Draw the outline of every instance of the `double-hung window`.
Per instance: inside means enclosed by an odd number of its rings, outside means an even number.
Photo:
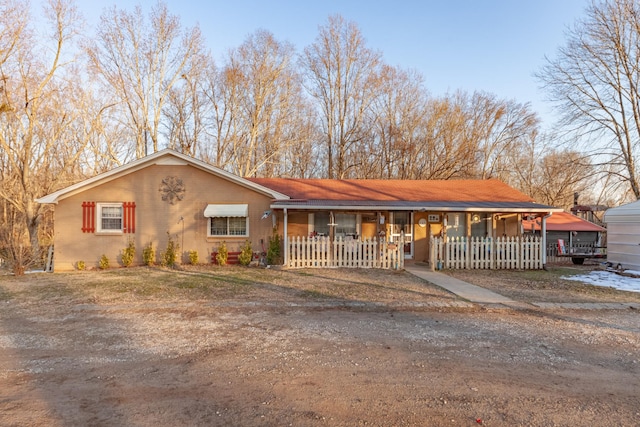
[[[206,207],[204,214],[208,219],[208,236],[213,237],[246,237],[249,235],[248,228],[248,205],[244,204],[218,205],[211,204]]]
[[[97,208],[98,222],[97,220],[98,232],[111,233],[121,233],[123,230],[123,208],[122,203],[98,203]]]
[[[210,220],[209,236],[247,236],[247,230],[246,217],[212,217]]]

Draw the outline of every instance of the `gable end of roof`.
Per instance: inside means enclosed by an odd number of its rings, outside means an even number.
[[[59,200],[108,182],[118,178],[153,165],[192,166],[214,175],[248,188],[276,199],[288,199],[289,196],[221,169],[199,160],[195,159],[171,149],[165,149],[133,161],[77,183],[37,199],[36,202],[44,204],[57,204]]]

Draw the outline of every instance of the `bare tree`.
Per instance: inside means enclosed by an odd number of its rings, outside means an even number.
[[[293,169],[298,170],[305,163],[293,157],[308,152],[310,129],[308,102],[304,96],[300,77],[293,65],[294,49],[291,44],[278,42],[269,31],[259,30],[249,36],[238,48],[230,50],[227,63],[221,70],[210,72],[203,92],[212,107],[212,121],[213,144],[211,157],[215,157],[215,164],[242,176],[273,176],[287,174]]]
[[[283,137],[286,127],[295,125],[291,120],[298,117],[293,108],[301,93],[300,82],[292,66],[294,47],[290,44],[277,41],[272,34],[264,30],[259,30],[249,36],[240,47],[230,52],[227,76],[232,77],[225,82],[230,85],[237,85],[237,113],[238,125],[233,146],[234,172],[241,175],[248,176],[260,174],[264,176],[273,176],[274,165],[278,163],[283,147],[287,142]]]
[[[359,177],[390,178],[409,179],[420,175],[417,165],[424,149],[428,100],[421,75],[414,71],[407,71],[383,64],[377,82],[377,95],[372,104],[370,115],[371,125],[366,127],[371,131],[367,147],[355,156],[369,156],[358,163]]]
[[[541,203],[563,208],[568,210],[573,204],[574,193],[577,192],[590,198],[598,196],[589,194],[596,184],[596,176],[589,156],[575,150],[554,148],[553,145],[557,137],[553,134],[540,135],[534,132],[520,140],[517,150],[510,151],[504,160],[507,164],[509,172],[501,177],[503,181],[525,193]]]
[[[44,37],[36,36],[28,9],[15,8],[15,4],[6,1],[2,6],[15,13],[0,17],[2,38],[0,71],[3,101],[0,113],[0,153],[2,186],[0,186],[0,198],[3,202],[4,215],[11,221],[12,240],[27,235],[36,259],[39,246],[39,226],[44,207],[35,202],[36,198],[72,182],[71,176],[78,171],[87,142],[87,138],[77,138],[82,121],[83,109],[76,104],[88,98],[74,77],[78,70],[74,68],[74,58],[69,52],[77,35],[76,26],[79,18],[75,8],[67,0],[52,0],[47,4],[46,13],[47,22],[51,25],[51,31]]]
[[[314,107],[303,99],[296,110],[297,114],[296,126],[288,129],[286,139],[288,142],[284,147],[283,154],[277,169],[274,173],[274,176],[308,178],[317,178],[321,177],[324,170],[322,166],[321,159],[325,158],[322,153],[322,147],[318,142],[322,137],[317,121]]]
[[[203,85],[203,94],[205,98],[205,103],[211,106],[211,113],[209,118],[210,140],[208,144],[204,144],[201,151],[202,159],[221,168],[227,168],[230,158],[230,147],[233,141],[234,127],[236,122],[238,99],[237,86],[227,84],[228,80],[234,80],[233,76],[227,75],[232,71],[226,68],[219,69],[212,65],[206,69]]]
[[[332,178],[346,178],[355,164],[352,160],[367,132],[364,125],[366,114],[375,96],[375,81],[381,60],[380,54],[367,48],[363,36],[355,23],[347,22],[340,16],[331,16],[326,25],[319,28],[319,34],[314,43],[305,48],[300,61],[306,75],[306,85],[312,97],[316,100],[322,121],[327,160],[327,177]]]
[[[518,151],[521,145],[527,141],[532,132],[537,133],[539,121],[535,113],[531,111],[528,104],[520,104],[516,102],[498,99],[495,95],[481,92],[475,92],[468,101],[466,110],[468,115],[467,133],[477,147],[477,171],[475,177],[480,179],[495,178],[502,179],[508,172],[509,167],[507,159],[513,150]]]
[[[640,198],[640,183],[638,179],[637,158],[640,152],[640,4],[636,0],[606,0],[599,2],[594,2],[586,9],[586,16],[569,31],[567,44],[559,50],[555,59],[549,60],[538,76],[545,85],[551,99],[556,102],[564,127],[586,141],[588,137],[595,144],[594,155],[607,157],[607,162],[622,164],[625,169],[614,168],[628,185],[636,199]]]
[[[136,156],[141,157],[147,154],[150,147],[153,151],[159,150],[163,109],[167,103],[172,89],[185,76],[190,76],[192,72],[190,67],[197,62],[192,59],[201,54],[203,50],[201,34],[198,27],[183,30],[177,17],[170,14],[165,4],[160,2],[152,9],[147,22],[139,5],[130,13],[113,7],[103,14],[97,32],[96,41],[87,44],[85,48],[90,58],[92,69],[101,75],[108,86],[112,88],[123,107],[136,140]]]
[[[20,1],[8,0],[0,0],[0,9],[2,12],[2,17],[0,20],[0,67],[4,67],[20,46],[21,39],[28,33],[27,26],[29,18],[29,12],[28,3]],[[10,111],[13,107],[11,105],[6,92],[6,83],[9,76],[5,74],[8,70],[4,69],[0,77],[0,112]]]
[[[420,162],[415,165],[419,173],[414,179],[438,179],[469,178],[473,176],[476,163],[477,141],[469,137],[467,128],[468,122],[468,116],[466,110],[466,97],[462,92],[436,99],[432,99],[428,102],[425,127],[424,146],[420,151],[421,155]]]
[[[181,76],[182,81],[174,86],[170,91],[164,111],[166,119],[166,134],[168,142],[168,146],[192,157],[206,157],[206,150],[205,146],[210,136],[209,121],[206,119],[212,115],[213,104],[208,101],[206,93],[207,87],[207,70],[215,70],[213,59],[208,55],[194,55],[189,66],[190,74]]]

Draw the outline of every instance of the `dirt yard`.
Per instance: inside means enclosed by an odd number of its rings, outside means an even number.
[[[405,273],[365,270],[278,270],[230,267],[189,269],[182,271],[141,268],[62,274],[34,274],[23,277],[0,276],[0,426],[394,426],[551,426],[600,425],[637,426],[640,422],[640,318],[637,310],[555,310],[479,307]],[[640,302],[640,296],[558,279],[565,271],[544,272],[476,272],[471,277],[521,301],[592,301]]]

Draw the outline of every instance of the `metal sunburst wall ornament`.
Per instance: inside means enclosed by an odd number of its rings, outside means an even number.
[[[180,178],[173,176],[166,176],[162,181],[159,189],[163,201],[167,201],[172,205],[179,201],[183,200],[185,193],[185,187],[183,182]]]

